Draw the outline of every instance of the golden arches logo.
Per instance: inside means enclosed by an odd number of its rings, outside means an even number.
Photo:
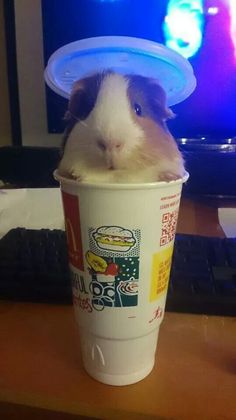
[[[67,217],[65,220],[66,229],[66,233],[67,239],[68,244],[72,244],[73,250],[75,252],[79,251],[78,250],[77,244],[76,237],[73,226],[70,219]],[[71,242],[70,240],[71,237]]]

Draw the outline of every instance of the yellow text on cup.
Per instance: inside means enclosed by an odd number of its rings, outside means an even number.
[[[150,293],[150,299],[149,297],[150,303],[158,298],[160,294],[167,291],[170,273],[173,249],[173,245],[172,245],[153,255],[152,266],[151,284]]]

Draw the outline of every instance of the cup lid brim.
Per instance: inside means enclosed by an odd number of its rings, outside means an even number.
[[[118,36],[104,36],[82,39],[68,44],[60,48],[52,54],[45,70],[45,78],[46,82],[51,89],[62,97],[69,98],[72,87],[74,82],[90,74],[101,71],[105,69],[111,69],[122,74],[137,74],[157,79],[166,93],[168,106],[174,105],[186,99],[194,90],[196,86],[196,81],[192,67],[188,60],[183,57],[178,53],[158,43],[146,39]]]

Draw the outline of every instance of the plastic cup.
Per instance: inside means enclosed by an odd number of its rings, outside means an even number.
[[[70,268],[71,272],[74,310],[79,332],[81,349],[84,367],[89,375],[101,382],[112,385],[127,385],[140,381],[150,373],[154,365],[159,329],[164,316],[165,306],[182,186],[188,178],[188,174],[176,181],[139,184],[95,184],[81,183],[61,177],[56,170],[55,177],[60,183],[64,210]]]

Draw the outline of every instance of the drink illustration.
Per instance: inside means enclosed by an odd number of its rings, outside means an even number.
[[[139,256],[133,257],[122,256],[124,257],[111,256],[107,257],[95,254],[92,250],[88,250],[85,255],[86,262],[88,263],[88,270],[91,276],[91,281],[89,286],[92,297],[92,302],[95,310],[103,310],[105,306],[112,307],[136,306],[138,302],[138,291],[139,269]],[[133,237],[135,236],[130,232]]]
[[[137,300],[138,290],[138,282],[134,280],[136,279],[131,278],[130,280],[126,281],[120,281],[117,287],[117,291],[120,301],[120,306],[124,306],[123,304],[123,300],[125,296],[129,296],[136,297]]]

